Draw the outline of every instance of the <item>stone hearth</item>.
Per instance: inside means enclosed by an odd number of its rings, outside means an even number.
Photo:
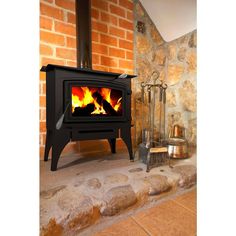
[[[185,191],[196,184],[196,179],[195,154],[192,154],[191,158],[183,160],[172,160],[173,170],[167,166],[156,167],[151,169],[149,173],[146,172],[146,165],[137,160],[134,162],[130,162],[127,157],[127,152],[125,151],[112,155],[108,153],[99,153],[80,156],[76,155],[62,158],[57,172],[48,172],[50,162],[41,162],[41,169],[40,214],[41,235],[74,235],[79,232],[82,235],[90,235],[89,228],[98,226],[114,219],[119,219],[124,215],[135,210],[142,208],[154,203],[161,201],[171,196]]]

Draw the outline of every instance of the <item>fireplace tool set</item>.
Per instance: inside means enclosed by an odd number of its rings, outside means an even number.
[[[142,142],[139,146],[139,156],[143,162],[147,164],[147,172],[149,172],[152,166],[158,166],[162,164],[166,163],[167,158],[168,156],[168,152],[167,145],[165,137],[165,114],[166,94],[167,84],[163,81],[157,79],[154,83],[146,82],[148,83],[141,82],[141,88],[142,114],[144,114],[143,110],[144,99],[145,95],[145,89],[147,92],[148,111],[149,115],[148,118],[149,128],[147,129],[144,128],[144,115],[142,117]],[[156,92],[157,88],[159,91],[159,119],[158,138],[155,142],[154,133],[155,109],[156,96]],[[153,72],[152,76],[156,75],[157,77],[157,72]],[[170,157],[169,159],[169,166],[170,164]]]
[[[147,83],[141,82],[141,87],[142,115],[142,142],[139,146],[139,156],[143,162],[147,165],[146,171],[149,172],[152,167],[160,166],[166,164],[168,160],[169,167],[172,168],[170,161],[170,158],[184,158],[188,157],[187,142],[185,138],[184,129],[178,125],[174,125],[170,131],[167,140],[165,129],[165,117],[166,95],[166,90],[168,87],[165,81],[161,81],[157,79],[154,83],[147,82]],[[154,132],[155,110],[156,94],[157,90],[159,93],[159,111],[158,116],[159,124],[157,134],[158,134],[157,141],[155,141]],[[148,118],[149,128],[144,128],[144,111],[143,109],[145,97],[145,89],[147,93],[148,113]],[[157,75],[157,72],[154,72],[152,76]]]

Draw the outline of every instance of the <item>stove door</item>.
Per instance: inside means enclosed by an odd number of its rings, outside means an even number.
[[[100,81],[96,80],[92,81],[80,80],[82,81],[64,81],[64,108],[68,107],[65,116],[65,122],[69,123],[72,122],[96,122],[119,121],[127,121],[127,106],[126,108],[127,90],[124,84],[108,81]]]

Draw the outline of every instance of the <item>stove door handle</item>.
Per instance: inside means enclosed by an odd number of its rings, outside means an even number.
[[[70,103],[68,103],[64,112],[59,119],[56,124],[56,129],[59,130],[60,130],[61,127],[64,119],[65,114],[68,108]]]

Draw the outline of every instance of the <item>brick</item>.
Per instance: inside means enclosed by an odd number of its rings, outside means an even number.
[[[43,84],[39,83],[39,95],[42,95],[42,85]]]
[[[121,49],[115,48],[109,48],[109,56],[117,57],[121,58],[125,58],[125,51]]]
[[[97,19],[99,19],[99,11],[96,9],[92,8],[91,10],[91,14],[92,18]]]
[[[110,46],[117,46],[117,39],[114,37],[107,35],[101,34],[100,37],[100,42],[106,44]]]
[[[92,46],[92,52],[96,53],[101,54],[107,55],[108,53],[108,47],[107,46],[95,43],[93,43]]]
[[[133,68],[133,62],[132,61],[120,60],[119,61],[119,68],[123,68],[132,70]]]
[[[70,153],[76,153],[74,152],[78,151],[78,149],[76,143],[77,142],[71,142],[67,144],[64,148],[62,152],[62,155],[66,154],[67,152],[67,154]]]
[[[125,38],[125,31],[122,29],[121,29],[114,27],[110,26],[109,29],[109,34],[113,35],[118,37]]]
[[[103,71],[109,71],[109,67],[102,66],[98,65],[94,65],[93,68],[94,70]]]
[[[40,17],[40,28],[50,30],[52,30],[52,19],[41,16]]]
[[[65,44],[65,40],[64,36],[54,33],[48,32],[41,30],[40,33],[40,40],[44,42],[51,43],[57,45],[64,46]]]
[[[75,24],[76,22],[75,14],[68,12],[67,15],[67,22],[70,23]]]
[[[109,72],[117,73],[121,73],[120,74],[124,73],[124,70],[122,70],[118,68],[113,68],[109,67]]]
[[[45,145],[46,137],[46,133],[41,133],[39,139],[40,143],[40,147],[41,146]]]
[[[44,157],[44,153],[45,147],[44,146],[40,146],[40,152],[39,153],[41,161]]]
[[[127,0],[119,0],[119,5],[124,7],[125,8],[133,11],[133,3],[131,1]]]
[[[131,70],[123,68],[122,71],[123,69],[123,73],[129,74],[133,74],[133,70]],[[133,110],[131,106],[131,108],[131,113]]]
[[[126,29],[134,31],[133,30],[133,22],[128,21],[123,19],[119,19],[119,25],[120,27]]]
[[[131,70],[127,70],[126,68],[126,73],[131,75],[134,74],[134,69],[132,68]]]
[[[70,48],[76,48],[76,38],[68,37],[66,37],[66,46]]]
[[[41,61],[41,64],[45,66],[48,64],[65,65],[65,61],[61,59],[57,59],[45,57],[43,57]]]
[[[126,52],[126,59],[131,60],[133,60],[133,52],[127,51]]]
[[[45,145],[46,141],[46,133],[43,133],[42,136],[42,144]]]
[[[118,24],[118,18],[115,16],[114,15],[110,15],[110,23],[113,25],[117,26]]]
[[[40,107],[46,107],[46,96],[40,96]]]
[[[114,5],[110,5],[110,12],[113,14],[117,15],[121,17],[125,17],[125,10],[124,9]]]
[[[40,132],[46,132],[46,122],[42,121],[40,123]]]
[[[134,41],[133,38],[133,32],[127,31],[126,32],[126,39],[133,42]]]
[[[75,1],[67,0],[55,0],[55,4],[58,6],[64,8],[62,9],[72,10],[70,11],[75,11]]]
[[[40,45],[40,55],[53,55],[53,49],[49,46],[41,44]]]
[[[112,58],[104,56],[101,56],[101,65],[112,67],[117,67],[118,63],[117,64],[117,59]]]
[[[73,67],[77,67],[77,62],[75,61],[68,61],[65,63],[69,66]]]
[[[46,81],[46,73],[41,71],[40,72],[40,83],[42,81]]]
[[[76,50],[74,49],[58,48],[56,48],[56,56],[60,58],[74,60],[76,60]]]
[[[40,14],[43,15],[52,17],[59,20],[63,20],[64,17],[63,10],[56,8],[52,6],[47,5],[41,2],[40,5]]]
[[[55,31],[58,32],[62,33],[67,35],[76,36],[76,29],[74,25],[70,25],[70,24],[59,22],[55,22]]]
[[[77,148],[78,150],[76,143],[77,142],[70,142],[72,143],[68,143],[64,148],[61,154],[62,155],[66,155],[71,154],[77,152]],[[44,158],[44,152],[45,146],[43,145],[44,146],[40,146],[39,152],[40,158],[42,161]],[[50,148],[49,155],[49,159],[50,159],[52,154],[52,150]],[[52,236],[52,235],[53,234],[49,235]]]
[[[92,4],[92,6],[101,10],[108,11],[108,2],[103,0],[92,0],[91,6]]]
[[[42,94],[45,95],[46,95],[46,83],[41,83],[42,85]]]
[[[101,35],[96,32],[93,32],[92,30],[92,41],[97,42],[99,42],[99,37]]]
[[[46,121],[46,108],[40,108],[40,121]]]
[[[134,19],[133,11],[127,11],[126,14],[126,18],[131,21],[135,20]]]
[[[109,2],[117,4],[118,2],[118,0],[106,0]]]
[[[99,13],[101,14],[101,21],[108,23],[112,23],[110,24],[115,25],[117,26],[118,22],[118,20],[117,16],[111,15],[107,13],[103,12]]]
[[[108,22],[110,21],[110,17],[111,15],[107,13],[103,12],[101,12],[101,21]]]
[[[101,32],[106,33],[108,32],[108,28],[106,24],[95,21],[92,21],[92,28],[93,30]]]
[[[96,54],[93,53],[92,56],[92,64],[100,64],[100,55]]]
[[[130,50],[133,50],[133,43],[129,41],[125,40],[119,39],[119,47],[122,48]]]

